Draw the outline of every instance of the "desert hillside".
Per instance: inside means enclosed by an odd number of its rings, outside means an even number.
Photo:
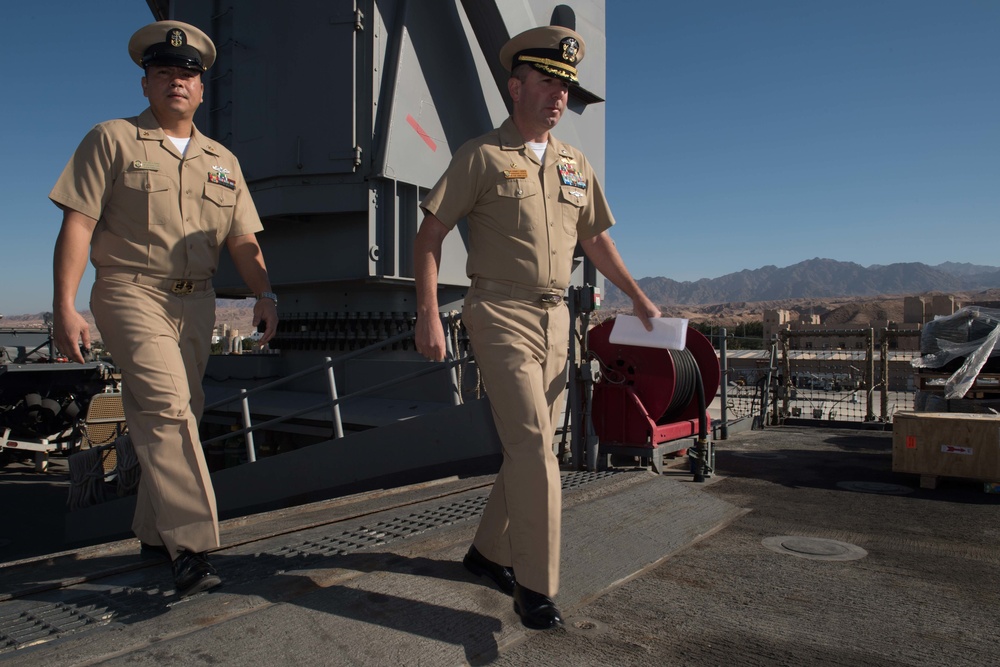
[[[706,323],[726,327],[762,321],[764,309],[786,309],[797,315],[818,314],[822,323],[847,327],[866,325],[870,322],[880,320],[903,321],[903,302],[905,295],[872,297],[834,297],[790,299],[750,302],[735,302],[703,305],[693,304],[676,304],[660,305],[664,316],[686,318],[695,323]],[[218,300],[216,325],[226,324],[244,334],[254,331],[251,325],[253,300]],[[1000,289],[988,289],[979,291],[958,292],[950,294],[962,305],[976,304],[1000,308]],[[42,313],[6,317],[0,321],[1,327],[42,327],[44,322]],[[629,312],[624,308],[603,308],[597,316],[598,321],[618,312]],[[88,310],[82,314],[96,331],[93,319]],[[914,295],[930,297],[941,292]]]
[[[252,310],[254,301],[250,299],[242,300],[235,300],[221,299],[217,301],[216,320],[217,327],[225,324],[245,335],[250,333],[254,330],[251,324],[252,320]],[[43,327],[45,323],[45,313],[35,313],[20,315],[5,315],[0,321],[0,327],[18,328],[23,327]],[[92,314],[88,310],[81,313],[91,327],[92,335],[97,329]]]
[[[669,304],[660,306],[664,316],[686,318],[696,323],[711,323],[719,326],[730,327],[745,323],[762,321],[764,309],[786,309],[797,315],[818,314],[823,324],[844,326],[865,325],[872,321],[883,320],[903,322],[903,302],[906,294],[874,297],[835,297],[790,299],[750,302],[737,302],[701,305],[691,304]],[[1000,288],[979,291],[959,292],[951,294],[961,305],[978,304],[993,307],[1000,305]],[[911,295],[928,297],[935,296],[938,292]],[[628,312],[623,308],[614,308],[608,312]]]

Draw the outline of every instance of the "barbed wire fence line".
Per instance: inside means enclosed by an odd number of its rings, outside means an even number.
[[[735,350],[727,353],[727,387],[726,408],[730,419],[761,416],[765,425],[776,425],[791,420],[803,420],[891,424],[895,412],[914,409],[917,389],[916,373],[910,362],[919,355],[919,331],[859,328],[821,331],[781,331],[770,344],[771,350]]]

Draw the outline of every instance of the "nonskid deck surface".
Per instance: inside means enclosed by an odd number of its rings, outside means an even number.
[[[178,602],[166,564],[140,562],[135,540],[0,568],[0,632],[7,643],[0,658],[23,664],[88,664],[523,665],[873,665],[988,665],[1000,651],[995,615],[1000,561],[1000,496],[984,493],[982,484],[950,480],[933,491],[921,490],[916,477],[891,473],[891,433],[787,427],[738,434],[717,445],[719,475],[700,485],[678,469],[658,477],[643,471],[564,473],[563,586],[557,599],[568,621],[565,630],[530,632],[520,625],[509,598],[461,566],[492,478],[456,479],[362,495],[225,522],[222,548],[213,557],[226,583],[220,590]]]
[[[212,558],[225,582],[217,591],[178,601],[166,561],[141,560],[135,539],[0,567],[0,657],[39,664],[158,663],[169,660],[235,664],[270,656],[281,664],[452,664],[490,662],[502,648],[526,635],[507,597],[460,565],[489,493],[492,477],[448,480],[380,493],[370,493],[223,523],[223,546]],[[564,499],[563,586],[558,599],[566,612],[740,516],[743,511],[684,480],[636,470],[598,473],[572,472],[563,474]]]

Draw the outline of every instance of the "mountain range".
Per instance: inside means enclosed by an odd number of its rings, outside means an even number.
[[[859,264],[820,258],[815,258],[782,268],[771,265],[752,270],[745,270],[710,279],[680,282],[664,277],[646,277],[637,281],[653,302],[661,306],[680,305],[696,305],[836,297],[864,297],[978,290],[1000,287],[1000,267],[947,262],[933,266],[921,263],[898,263],[865,267]],[[628,298],[610,282],[605,281],[604,305],[609,308],[621,308],[631,306]]]
[[[849,321],[851,317],[900,320],[902,315],[902,295],[917,295],[931,292],[955,294],[1000,289],[1000,267],[948,262],[932,266],[921,263],[899,263],[865,267],[855,263],[816,258],[781,268],[771,265],[752,270],[745,270],[710,279],[682,282],[663,277],[643,277],[637,281],[646,293],[663,311],[665,316],[689,318],[693,321],[738,322],[759,320],[761,308],[778,308],[824,314],[853,301],[851,312],[837,320]],[[217,307],[217,323],[224,323],[242,332],[251,331],[252,300],[219,300]],[[631,309],[631,303],[624,294],[606,280],[602,307],[609,312],[619,309]],[[43,313],[25,315],[9,315],[0,321],[0,327],[42,326]],[[84,313],[92,328],[96,330],[89,311]],[[989,300],[998,300],[1000,294],[992,294]]]

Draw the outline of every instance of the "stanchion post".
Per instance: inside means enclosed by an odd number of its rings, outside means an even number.
[[[240,392],[241,396],[240,400],[241,404],[244,428],[246,431],[245,439],[248,462],[252,463],[256,461],[256,455],[250,415],[248,397],[246,396],[247,392],[246,388],[241,388]]]
[[[721,400],[720,413],[721,424],[720,427],[720,439],[724,440],[728,439],[728,412],[727,407],[728,397],[727,393],[728,385],[727,335],[727,328],[722,328],[720,332],[719,350],[722,382],[721,387],[720,402]]]
[[[334,436],[336,440],[344,437],[340,406],[338,400],[338,392],[331,357],[325,357],[325,363],[327,367],[327,373],[328,385],[331,398],[331,411],[334,428]]]

